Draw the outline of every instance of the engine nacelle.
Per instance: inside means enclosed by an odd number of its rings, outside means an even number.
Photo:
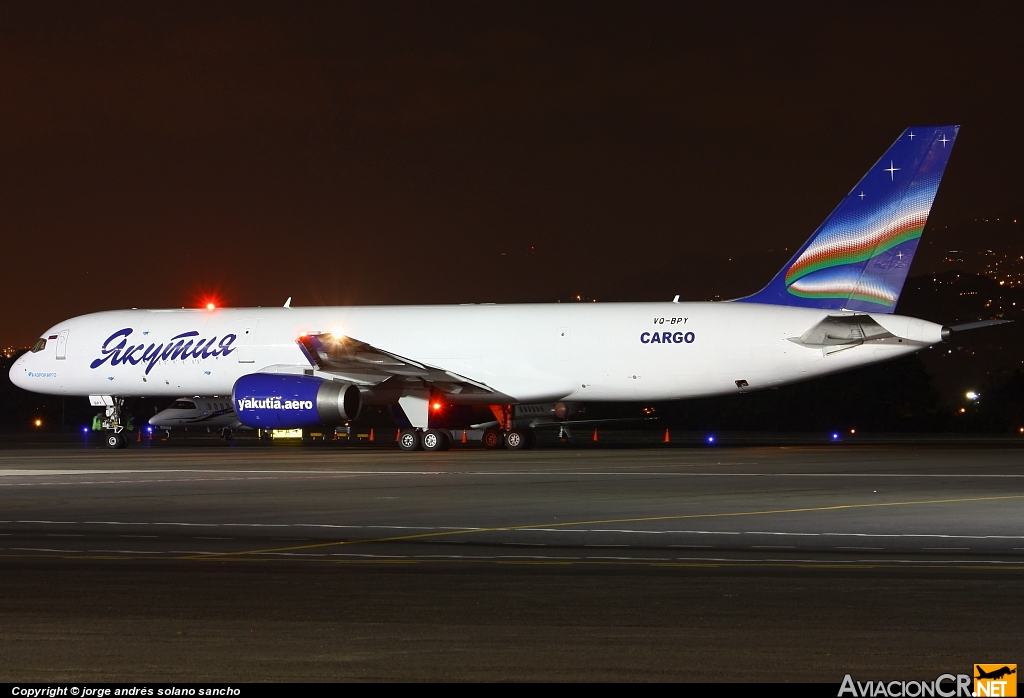
[[[243,376],[236,381],[232,395],[235,412],[239,421],[246,426],[268,429],[290,429],[323,425],[335,425],[357,418],[361,407],[360,391],[355,385],[313,377],[283,374],[266,374],[256,373]]]

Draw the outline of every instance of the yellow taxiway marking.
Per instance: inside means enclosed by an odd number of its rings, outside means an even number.
[[[998,496],[891,502],[849,504],[786,509],[673,515],[573,521],[438,531],[377,538],[314,543],[298,546],[269,548],[201,555],[194,558],[208,560],[226,557],[247,556],[358,544],[405,541],[436,537],[544,528],[694,519],[707,518],[717,518],[804,513],[887,507],[1024,499],[1024,495],[1004,495]]]

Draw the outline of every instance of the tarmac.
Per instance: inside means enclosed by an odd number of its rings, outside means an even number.
[[[539,680],[841,681],[846,672],[860,679],[932,679],[941,673],[969,673],[974,662],[1017,662],[1024,605],[1024,451],[1015,446],[970,443],[659,448],[546,448],[523,452],[458,449],[444,453],[401,453],[382,446],[261,447],[196,441],[118,451],[67,446],[0,449],[0,681]]]

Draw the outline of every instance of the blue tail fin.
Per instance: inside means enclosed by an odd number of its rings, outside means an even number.
[[[797,252],[791,260],[762,291],[737,301],[837,310],[841,309],[888,313],[894,310],[923,230],[959,128],[955,126],[915,127],[906,130]]]

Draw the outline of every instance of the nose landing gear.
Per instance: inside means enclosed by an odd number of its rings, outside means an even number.
[[[106,446],[109,448],[116,449],[126,448],[129,442],[123,433],[108,433],[105,439]]]
[[[124,433],[125,425],[122,419],[123,415],[124,399],[119,397],[112,397],[112,404],[106,406],[104,416],[101,422],[101,427],[108,431],[104,441],[105,445],[109,448],[114,449],[122,449],[128,447],[129,441]]]

